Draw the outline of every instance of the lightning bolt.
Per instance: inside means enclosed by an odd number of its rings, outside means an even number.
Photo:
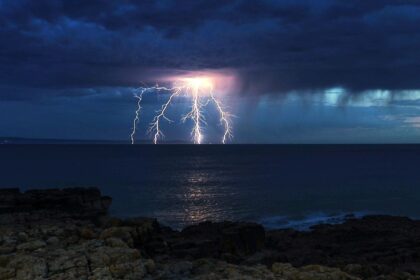
[[[133,126],[131,134],[130,133],[131,144],[135,144],[135,136],[138,124],[140,120],[141,104],[144,93],[151,91],[166,91],[170,93],[169,99],[165,102],[157,112],[157,114],[153,119],[149,126],[148,133],[153,135],[153,143],[157,144],[159,139],[164,137],[161,127],[162,120],[173,122],[166,115],[167,110],[173,102],[174,98],[182,94],[192,97],[192,101],[191,110],[181,118],[182,122],[186,122],[189,118],[193,123],[193,128],[191,133],[194,144],[201,144],[204,138],[203,131],[203,126],[207,125],[203,111],[203,110],[210,102],[214,103],[216,108],[219,113],[221,125],[224,127],[224,132],[222,142],[224,144],[233,137],[232,130],[231,119],[232,115],[226,111],[221,101],[214,96],[213,91],[213,83],[207,78],[198,78],[190,78],[182,80],[179,84],[171,88],[157,86],[140,88],[140,93],[133,95],[137,100],[137,108],[135,112],[135,117],[133,121]]]
[[[202,140],[203,140],[202,129],[201,124],[204,123],[205,125],[205,119],[202,113],[202,109],[203,105],[200,100],[199,93],[199,88],[197,87],[190,87],[188,88],[191,93],[193,97],[193,102],[191,107],[191,111],[186,114],[182,119],[183,122],[186,122],[187,118],[192,120],[194,124],[193,129],[191,133],[193,140],[195,144],[201,144]]]
[[[145,94],[146,89],[140,89],[140,93],[138,94],[134,94],[134,97],[137,98],[137,108],[135,112],[135,117],[133,121],[132,133],[130,135],[131,140],[131,144],[134,144],[135,142],[135,136],[137,128],[137,125],[140,119],[139,119],[141,107],[141,103],[143,96],[144,92]]]
[[[224,144],[228,141],[227,140],[232,138],[233,136],[232,131],[232,127],[230,121],[230,120],[232,116],[229,112],[225,111],[222,104],[219,100],[215,98],[215,97],[212,91],[210,95],[212,97],[211,98],[215,104],[220,116],[220,123],[225,126],[224,127],[224,134],[222,139],[222,143]]]
[[[148,91],[171,91],[174,89],[172,88],[162,87],[157,85],[155,86],[151,87],[147,87],[136,89],[141,92],[139,94],[135,93],[134,96],[137,100],[137,108],[135,112],[135,117],[133,121],[133,125],[131,135],[130,133],[131,144],[135,144],[135,134],[136,136],[138,122],[140,121],[141,103],[144,94]]]
[[[180,94],[182,88],[175,88],[175,90],[170,96],[168,100],[165,104],[163,104],[161,108],[157,113],[158,113],[154,118],[151,124],[149,129],[149,133],[153,133],[154,131],[153,142],[155,144],[157,144],[159,138],[165,137],[161,130],[160,127],[160,123],[161,119],[165,119],[169,122],[174,122],[168,118],[167,118],[165,114],[167,109],[171,103],[174,97]]]
[[[195,124],[193,129],[194,141],[195,144],[201,144],[202,139],[203,137],[201,131],[201,120],[202,122],[201,106],[200,101],[197,95],[195,95],[194,99],[193,108],[194,122]]]

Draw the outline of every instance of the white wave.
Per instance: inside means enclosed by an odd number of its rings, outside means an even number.
[[[306,231],[310,230],[312,226],[323,224],[337,224],[344,223],[346,220],[354,218],[360,218],[368,214],[365,212],[355,212],[351,213],[340,213],[336,214],[314,213],[300,218],[296,218],[288,216],[273,216],[260,219],[259,221],[265,228],[270,229],[280,229],[291,228],[302,231]]]

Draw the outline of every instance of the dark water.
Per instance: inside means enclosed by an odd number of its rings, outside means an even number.
[[[403,215],[420,218],[420,146],[414,145],[216,145],[209,146],[177,145],[17,145],[1,145],[0,150],[0,187],[43,188],[77,186],[99,186],[105,194],[114,197],[112,213],[121,216],[152,216],[167,224],[178,227],[205,220],[246,220],[261,221],[271,227],[293,226],[297,227],[326,220],[335,221],[347,213],[362,214],[366,213]]]

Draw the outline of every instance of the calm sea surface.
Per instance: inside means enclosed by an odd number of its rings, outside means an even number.
[[[97,186],[106,194],[113,197],[112,214],[120,216],[152,216],[171,226],[180,227],[205,220],[246,220],[263,222],[267,227],[283,227],[288,226],[303,227],[314,223],[326,221],[333,222],[341,219],[350,212],[360,216],[366,213],[403,215],[420,218],[420,146],[415,145],[201,145],[39,145],[0,145],[0,187],[18,187],[22,189],[79,186]]]

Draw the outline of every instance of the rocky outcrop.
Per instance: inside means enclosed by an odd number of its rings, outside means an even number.
[[[265,261],[269,263],[274,261],[289,262],[296,266],[308,265],[316,263],[336,267],[340,267],[351,274],[360,276],[364,279],[382,274],[405,273],[420,275],[420,222],[402,217],[378,216],[368,216],[360,219],[351,219],[343,224],[335,225],[318,225],[308,232],[300,232],[292,230],[280,230],[272,231],[267,234],[267,246],[276,252],[276,256],[271,255]]]
[[[142,279],[150,273],[153,261],[147,258],[136,245],[146,241],[152,230],[151,225],[155,225],[155,220],[149,219],[140,219],[136,222],[130,221],[126,223],[120,220],[115,224],[106,223],[102,224],[87,218],[83,215],[77,218],[66,216],[66,219],[50,219],[52,212],[44,219],[20,224],[0,225],[0,279],[118,279]],[[97,211],[100,217],[99,221],[104,221],[103,211]],[[63,214],[54,207],[53,213]],[[76,201],[78,206],[81,201]]]
[[[30,190],[22,193],[19,189],[0,189],[0,224],[20,223],[24,223],[40,221],[41,222],[50,219],[61,219],[65,218],[86,219],[95,219],[102,215],[106,215],[111,202],[111,198],[106,196],[101,196],[100,191],[96,188],[68,188],[65,189]]]
[[[274,263],[271,268],[264,265],[248,265],[250,266],[232,264],[227,262],[213,259],[200,259],[192,261],[174,261],[158,266],[158,272],[155,276],[159,279],[190,279],[199,280],[222,279],[249,280],[257,279],[262,280],[329,280],[333,279],[342,280],[361,280],[360,278],[352,276],[336,268],[331,268],[323,266],[315,265],[296,268],[286,263]]]
[[[197,225],[190,226],[178,233],[173,234],[166,238],[170,248],[169,253],[175,257],[188,258],[193,258],[191,259],[210,257],[228,260],[231,262],[239,262],[246,257],[255,253],[263,248],[265,241],[265,232],[263,226],[253,223],[243,223],[223,222],[217,223],[209,222],[205,222]]]
[[[320,225],[307,232],[288,230],[265,231],[263,227],[254,223],[232,222],[207,222],[187,227],[180,232],[161,225],[155,219],[144,218],[119,219],[106,215],[111,199],[102,196],[97,189],[73,189],[28,191],[24,193],[14,189],[0,191],[0,280],[11,279],[99,279],[280,279],[284,280],[327,279],[344,279],[348,280],[363,279],[420,279],[420,222],[401,217],[373,216],[357,219],[351,219],[341,225]]]

